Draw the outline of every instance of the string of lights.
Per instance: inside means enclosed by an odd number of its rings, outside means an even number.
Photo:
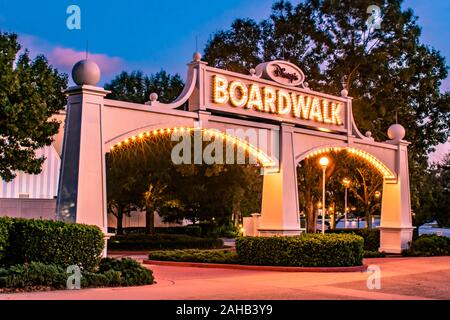
[[[238,149],[246,151],[258,160],[262,167],[273,167],[275,163],[267,154],[258,148],[239,138],[226,134],[215,129],[180,127],[173,128],[168,128],[150,131],[146,131],[130,137],[118,142],[114,145],[110,147],[111,152],[128,145],[133,142],[141,141],[147,138],[159,136],[166,134],[178,133],[179,134],[189,134],[197,130],[201,131],[205,137],[213,137],[231,143],[237,147]]]
[[[382,174],[384,178],[395,178],[395,176],[391,170],[379,160],[375,157],[369,153],[362,150],[356,148],[340,147],[326,147],[328,148],[323,148],[315,150],[310,153],[306,156],[307,159],[323,154],[331,152],[346,151],[353,155],[364,159],[374,167]]]

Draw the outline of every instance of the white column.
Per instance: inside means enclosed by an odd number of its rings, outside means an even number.
[[[102,133],[101,115],[104,97],[109,92],[99,87],[86,85],[69,88],[66,92],[68,96],[67,115],[65,127],[65,132],[58,197],[57,215],[59,219],[69,222],[96,225],[106,234],[107,230],[106,206],[105,163]]]
[[[397,172],[398,176],[396,180],[385,179],[383,185],[383,189],[381,209],[381,223],[380,227],[381,233],[380,246],[379,251],[383,251],[389,253],[401,253],[402,249],[407,249],[412,239],[412,235],[413,229],[411,211],[410,189],[408,165],[408,156],[407,147],[409,143],[403,141],[398,142],[397,159]]]
[[[293,127],[289,125],[281,125],[280,136],[280,168],[279,172],[264,175],[263,184],[261,215],[259,227],[259,236],[282,235],[300,235],[300,226],[298,216],[298,189],[296,175],[296,166],[294,158],[293,141]]]

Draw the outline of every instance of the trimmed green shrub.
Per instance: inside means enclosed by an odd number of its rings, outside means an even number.
[[[0,221],[0,265],[6,254],[6,250],[8,246],[9,234],[9,230],[11,222],[11,218],[1,218]]]
[[[214,222],[202,222],[197,224],[201,229],[201,236],[204,237],[217,237],[218,235],[217,224]]]
[[[236,241],[236,250],[241,263],[251,265],[321,267],[356,266],[362,265],[364,240],[362,237],[349,234],[306,234],[306,235],[291,237],[239,237]]]
[[[122,273],[120,271],[110,270],[103,273],[98,273],[86,272],[82,273],[81,282],[81,287],[84,288],[113,287],[121,286],[122,281],[121,276]]]
[[[0,268],[0,289],[9,288],[29,290],[38,289],[44,287],[46,288],[61,289],[65,288],[68,275],[66,274],[64,269],[55,265],[48,265],[38,262],[33,262],[28,264],[12,266],[8,268]]]
[[[152,271],[144,267],[139,263],[133,259],[127,258],[120,260],[108,258],[103,258],[99,266],[99,272],[105,274],[111,271],[120,272],[120,286],[130,286],[148,284],[152,284],[154,280],[153,276]]]
[[[450,255],[450,237],[441,236],[433,235],[428,235],[424,234],[419,237],[411,243],[410,249],[402,251],[403,256],[439,256]]]
[[[149,254],[149,260],[169,261],[192,262],[212,263],[235,264],[239,263],[239,259],[237,254],[235,251],[227,250],[207,250],[189,249],[184,250],[179,250],[151,251]]]
[[[201,237],[202,233],[201,227],[197,225],[186,225],[188,226],[168,227],[156,227],[155,230],[156,234],[179,234],[192,236],[197,237]],[[126,235],[135,234],[146,234],[146,227],[128,227],[123,229]]]
[[[66,269],[56,265],[48,265],[38,262],[33,262],[29,264],[18,265],[7,268],[0,268],[0,291],[8,291],[27,290],[25,291],[56,289],[66,289],[67,284],[67,280],[70,274],[66,273]],[[135,286],[152,284],[154,281],[152,271],[142,266],[137,262],[128,258],[120,260],[110,259],[102,259],[99,270],[95,272],[82,271],[81,284],[81,288],[96,287]]]
[[[366,251],[365,249],[364,254],[364,258],[379,258],[386,257],[386,254],[384,252],[374,251]]]
[[[108,242],[108,248],[111,249],[130,250],[173,249],[186,249],[193,248],[206,249],[223,248],[223,240],[219,239],[191,237],[192,236],[174,234],[170,235],[158,235],[160,234],[153,235],[130,234],[126,235],[119,235],[110,238]]]
[[[201,237],[202,233],[202,230],[200,226],[196,225],[187,225],[189,226],[173,227],[164,227],[156,228],[156,232],[159,234],[182,234],[195,237]]]
[[[8,223],[8,241],[4,256],[1,262],[5,265],[15,265],[34,262],[40,262],[48,265],[53,264],[65,268],[71,265],[77,265],[88,271],[94,270],[98,265],[104,245],[103,233],[98,227],[79,224],[70,224],[59,221],[39,220],[8,218],[0,218],[0,224]]]
[[[378,251],[378,250],[380,246],[380,230],[378,229],[372,229],[364,228],[362,229],[337,229],[326,231],[329,233],[338,233],[355,234],[364,238],[364,250],[371,251]]]

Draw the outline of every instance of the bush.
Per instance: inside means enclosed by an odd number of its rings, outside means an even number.
[[[251,265],[295,266],[310,267],[327,267],[350,266],[357,266],[362,265],[364,239],[359,236],[348,234],[307,234],[302,236],[288,237],[239,237],[236,241],[236,249],[241,263]]]
[[[450,239],[449,237],[433,235],[422,235],[412,242],[409,250],[405,250],[401,253],[405,256],[437,256],[450,255]]]
[[[155,227],[155,234],[179,234],[192,236],[197,237],[201,237],[202,233],[201,227],[197,225],[186,225],[188,226],[166,227]],[[146,234],[146,227],[128,227],[123,229],[126,235],[135,234],[142,234],[140,235]],[[115,228],[111,228],[110,232],[113,233],[115,232]]]
[[[108,248],[112,249],[131,250],[140,250],[163,249],[184,249],[195,248],[204,249],[223,248],[223,242],[221,239],[203,238],[193,237],[185,235],[157,235],[127,234],[129,235],[119,235],[110,238],[108,242]]]
[[[1,263],[5,265],[15,265],[34,262],[40,262],[48,265],[52,264],[66,268],[70,265],[78,265],[87,271],[93,271],[98,265],[104,245],[103,233],[98,227],[79,224],[70,224],[59,221],[39,220],[8,218],[0,218],[0,225],[8,225],[8,236],[7,245],[4,256]]]
[[[386,256],[385,252],[373,251],[366,251],[365,249],[364,254],[364,258],[379,258],[386,257]]]
[[[371,229],[365,228],[363,229],[338,229],[330,230],[327,232],[332,233],[337,233],[354,234],[360,236],[364,238],[364,250],[369,251],[378,251],[378,250],[380,246],[380,230],[378,229]]]
[[[34,290],[65,289],[67,285],[67,280],[70,274],[66,273],[66,269],[56,265],[48,265],[38,262],[33,262],[28,264],[12,266],[8,268],[0,268],[0,291]],[[152,284],[154,280],[152,272],[135,261],[131,259],[127,258],[120,260],[110,259],[106,258],[101,261],[99,270],[95,272],[82,271],[81,284],[81,288],[96,287],[133,286]]]
[[[0,221],[0,264],[5,257],[7,246],[8,248],[9,231],[11,220],[10,218],[1,218]]]
[[[38,262],[33,262],[28,264],[12,266],[5,269],[4,268],[0,269],[0,289],[9,288],[29,290],[45,287],[45,288],[62,289],[66,287],[67,275],[64,269],[55,265],[48,265]]]
[[[238,255],[235,251],[225,250],[208,250],[186,249],[188,250],[154,251],[150,252],[149,257],[150,260],[168,261],[192,262],[213,263],[234,264],[239,263]]]
[[[189,226],[175,227],[166,227],[156,228],[156,232],[160,234],[182,234],[194,237],[201,237],[202,233],[202,230],[200,226],[196,225],[187,225]]]
[[[105,274],[112,271],[120,272],[120,286],[130,286],[148,284],[152,284],[154,280],[152,272],[148,269],[144,267],[136,261],[129,258],[125,258],[121,260],[114,259],[108,258],[104,258],[101,262],[99,268],[99,272]]]

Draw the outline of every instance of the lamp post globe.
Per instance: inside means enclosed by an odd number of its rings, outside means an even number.
[[[326,168],[327,167],[329,163],[329,159],[327,157],[323,157],[321,158],[320,158],[319,162],[321,166]]]

